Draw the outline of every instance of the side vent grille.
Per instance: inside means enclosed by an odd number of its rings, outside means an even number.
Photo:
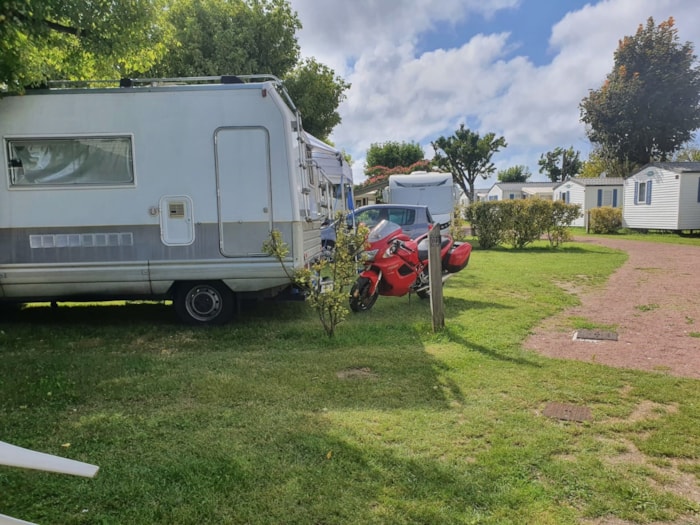
[[[169,217],[175,219],[181,218],[185,218],[185,204],[181,202],[174,203],[169,203]]]

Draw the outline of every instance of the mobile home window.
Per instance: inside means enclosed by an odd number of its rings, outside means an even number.
[[[131,137],[76,137],[74,138],[62,138],[10,139],[6,141],[7,154],[11,186],[24,187],[50,185],[111,185],[130,184],[134,182]]]
[[[638,187],[637,202],[640,203],[646,203],[647,197],[646,199],[647,183],[645,182],[639,182]]]

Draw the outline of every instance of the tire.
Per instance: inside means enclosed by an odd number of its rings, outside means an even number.
[[[416,293],[420,299],[429,299],[431,294],[430,287],[427,287],[429,288],[416,292]],[[444,287],[444,282],[443,280],[440,284]],[[425,272],[429,271],[426,268]]]
[[[379,294],[377,289],[374,294],[370,296],[369,291],[371,287],[371,281],[365,277],[359,277],[352,287],[350,293],[350,307],[353,312],[369,311],[375,303]]]
[[[233,318],[234,310],[234,294],[223,282],[213,281],[211,282],[189,282],[179,284],[173,299],[175,310],[181,320],[187,324],[196,325],[221,325],[227,323]]]
[[[328,261],[333,263],[335,246],[335,242],[331,240],[322,242],[322,257]]]
[[[428,288],[417,292],[418,297],[421,299],[426,299],[430,298],[430,289],[428,286]],[[428,282],[429,284],[429,272],[427,268],[422,271],[423,272],[420,277],[421,282]]]

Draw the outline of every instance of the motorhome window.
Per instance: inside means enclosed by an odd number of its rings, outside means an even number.
[[[133,184],[134,180],[132,157],[131,137],[77,137],[67,138],[8,139],[6,143],[9,162],[10,182],[12,186],[75,185],[110,185]]]

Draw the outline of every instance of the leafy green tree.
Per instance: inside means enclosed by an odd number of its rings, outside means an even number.
[[[456,183],[459,184],[471,203],[475,203],[475,181],[480,175],[484,180],[495,171],[495,166],[491,160],[492,156],[502,148],[508,147],[504,137],[498,137],[493,133],[487,133],[482,137],[477,133],[467,129],[463,123],[453,136],[447,137],[441,136],[432,143],[435,153],[433,161],[440,169],[451,172]]]
[[[700,68],[697,64],[692,42],[680,45],[672,17],[657,26],[650,17],[645,26],[640,25],[635,35],[623,37],[614,55],[614,68],[600,89],[590,91],[580,104],[581,119],[587,126],[588,138],[595,144],[603,145],[613,158],[637,166],[656,160],[665,160],[692,137],[693,131],[700,127]]]
[[[688,146],[678,151],[674,156],[674,161],[681,162],[700,162],[700,148],[693,146]]]
[[[423,149],[418,143],[408,142],[387,141],[383,143],[372,143],[369,148],[366,155],[366,161],[367,171],[379,165],[386,168],[406,167],[410,166],[424,159],[425,155]]]
[[[40,85],[51,79],[75,79],[120,78],[151,67],[170,47],[170,28],[163,18],[164,0],[139,1],[127,0],[96,1],[92,0],[6,0],[0,3],[0,84],[4,84],[9,92],[22,92],[25,87]]]
[[[528,167],[523,165],[517,165],[505,169],[498,172],[497,178],[500,182],[507,183],[525,183],[531,175],[531,173]]]
[[[224,74],[271,74],[284,79],[286,88],[301,114],[304,129],[324,140],[341,120],[337,108],[344,98],[344,93],[350,86],[331,69],[312,58],[299,62],[299,48],[295,32],[301,28],[301,23],[287,0],[209,0],[205,2],[197,0],[170,0],[172,5],[168,12],[168,19],[171,25],[177,28],[175,35],[177,46],[148,73],[152,76],[174,77],[183,76],[206,76]]]
[[[596,145],[589,155],[589,159],[583,162],[578,176],[583,178],[592,177],[598,177],[602,176],[624,178],[641,165],[632,162],[627,159],[620,159],[616,158],[602,145]]]
[[[577,175],[582,167],[582,163],[579,158],[580,154],[578,151],[574,151],[573,147],[566,149],[557,146],[554,150],[541,155],[538,163],[540,167],[540,173],[546,174],[552,182],[562,181],[569,177],[573,177]]]
[[[589,155],[588,159],[582,163],[581,170],[577,176],[583,178],[594,178],[601,177],[606,171],[606,161],[599,149],[593,149]]]
[[[302,25],[286,0],[169,0],[166,18],[175,29],[175,44],[167,55],[147,73],[151,76],[171,77],[204,76],[226,74],[271,74],[282,77],[292,70],[299,60],[299,46],[296,39],[296,32]]]
[[[326,139],[336,125],[342,121],[337,109],[345,97],[344,92],[351,87],[330,68],[317,62],[314,58],[304,61],[285,77],[285,86],[292,99],[301,113],[303,128],[317,138]]]

